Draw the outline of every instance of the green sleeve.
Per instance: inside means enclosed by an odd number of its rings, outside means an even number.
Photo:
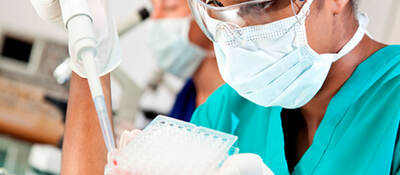
[[[216,127],[218,120],[219,116],[223,115],[223,111],[227,108],[226,101],[227,103],[227,97],[229,93],[230,88],[228,85],[224,85],[219,88],[212,94],[209,97],[206,102],[197,108],[194,113],[191,120],[191,123],[195,124],[195,125],[213,129],[216,129]]]
[[[191,119],[191,123],[192,123],[198,126],[202,126],[204,127],[211,128],[212,126],[210,119],[209,120],[208,110],[210,110],[208,105],[210,100],[209,98],[207,101],[207,102],[198,107],[195,111]]]

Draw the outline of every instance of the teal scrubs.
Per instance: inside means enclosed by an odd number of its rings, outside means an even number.
[[[326,174],[340,175],[344,174],[359,175],[400,175],[400,143],[399,139],[400,109],[400,46],[388,46],[378,51],[357,67],[355,71],[331,101],[324,117],[316,133],[312,144],[295,167],[291,174],[297,175]],[[241,97],[229,85],[224,85],[211,95],[205,104],[199,107],[194,114],[191,123],[233,134],[239,137],[235,146],[239,147],[241,153],[254,153],[260,155],[267,166],[277,175],[290,175],[285,157],[284,138],[281,120],[281,107],[261,107]]]

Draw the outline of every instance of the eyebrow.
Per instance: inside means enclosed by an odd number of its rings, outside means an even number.
[[[216,5],[220,7],[224,7],[224,6],[220,1],[216,0],[208,0],[207,3],[208,4],[212,4]]]

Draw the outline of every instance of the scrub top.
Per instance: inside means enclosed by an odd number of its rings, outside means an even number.
[[[282,107],[265,107],[259,106],[241,97],[229,85],[224,85],[211,95],[207,101],[196,110],[191,121],[194,124],[218,130],[236,135],[238,139],[234,146],[239,148],[241,153],[254,153],[260,155],[267,166],[277,175],[285,175],[289,174],[300,175],[323,174],[380,175],[400,175],[400,143],[399,139],[400,109],[400,46],[388,46],[375,53],[357,67],[355,71],[330,102],[324,117],[316,133],[312,144],[290,174],[285,156],[284,139],[281,117]]]
[[[185,84],[181,91],[178,94],[172,109],[169,115],[171,117],[181,120],[189,122],[196,108],[196,91],[194,83],[192,79],[189,79]]]

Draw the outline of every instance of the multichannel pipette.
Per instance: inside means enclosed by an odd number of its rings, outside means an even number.
[[[63,20],[68,30],[70,52],[72,49],[71,56],[76,58],[83,63],[90,89],[102,131],[105,144],[109,152],[113,151],[115,147],[114,139],[111,124],[107,110],[103,90],[100,81],[96,66],[95,57],[96,59],[98,51],[97,48],[98,45],[94,30],[93,18],[90,13],[87,0],[60,0],[60,4],[62,12]]]

